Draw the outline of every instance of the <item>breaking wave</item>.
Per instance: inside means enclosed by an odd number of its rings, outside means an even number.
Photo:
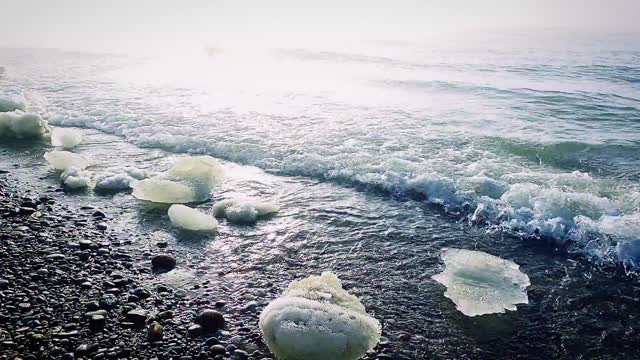
[[[468,220],[471,223],[506,232],[519,237],[550,242],[554,245],[587,255],[595,261],[611,264],[621,261],[632,267],[640,260],[640,192],[634,183],[593,176],[587,172],[569,171],[530,164],[505,163],[500,159],[479,159],[465,162],[464,167],[456,163],[456,156],[427,159],[402,158],[398,153],[385,160],[364,152],[357,141],[346,143],[332,155],[316,149],[289,154],[280,150],[255,144],[227,143],[199,138],[190,133],[176,134],[146,126],[135,128],[129,120],[119,124],[107,118],[103,121],[92,121],[85,117],[72,118],[53,118],[50,123],[58,125],[91,127],[122,136],[142,147],[160,148],[174,152],[210,155],[244,164],[257,166],[275,174],[308,177],[386,194],[400,198],[420,199]],[[576,149],[589,148],[585,143],[547,146],[542,153],[523,147],[514,152],[526,159],[536,156],[552,160],[549,165],[564,165],[562,157],[571,155]]]

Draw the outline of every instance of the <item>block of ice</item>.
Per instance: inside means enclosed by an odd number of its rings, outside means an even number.
[[[146,178],[150,175],[148,171],[143,169],[140,169],[135,167],[127,166],[122,169],[126,174],[133,178],[137,180],[142,180]]]
[[[178,182],[165,179],[150,178],[137,182],[133,187],[133,195],[137,198],[143,200],[160,203],[169,203],[174,204],[194,202],[197,200],[193,191],[189,186]]]
[[[356,296],[350,294],[342,288],[341,282],[335,274],[325,271],[321,276],[312,276],[299,281],[293,281],[281,297],[271,302],[260,315],[259,326],[270,350],[279,358],[285,360],[296,360],[300,359],[311,360],[354,360],[361,357],[379,342],[381,334],[381,326],[377,320],[366,313],[364,306]]]
[[[433,276],[434,280],[446,286],[445,296],[453,301],[459,311],[468,316],[473,316],[496,313],[503,313],[507,310],[517,310],[515,304],[528,304],[526,289],[530,284],[529,277],[519,270],[519,266],[513,262],[483,252],[451,248],[442,250],[441,257],[445,264],[446,268],[444,272]]]
[[[170,219],[173,224],[178,227],[186,230],[197,231],[213,231],[217,229],[217,222],[215,218],[210,215],[184,205],[174,204],[169,208],[168,213]]]
[[[227,199],[216,202],[213,207],[213,212],[214,216],[219,217],[225,217],[225,215],[226,209],[236,204],[239,200],[235,199]]]
[[[39,115],[30,113],[25,113],[19,110],[11,112],[0,112],[0,137],[5,137],[21,139],[37,138],[43,138],[49,131],[49,129],[46,121],[42,119]]]
[[[279,211],[279,207],[276,205],[272,203],[268,202],[255,202],[254,201],[253,206],[256,210],[258,217],[266,216],[269,215],[277,213]]]
[[[233,223],[244,224],[251,224],[256,222],[260,218],[277,212],[280,209],[274,204],[266,202],[260,202],[251,200],[231,199],[227,199],[216,203],[213,208],[214,215],[218,217],[223,217]]]
[[[208,156],[199,156],[197,157],[186,157],[176,162],[168,172],[163,174],[156,178],[143,180],[135,184],[133,195],[138,198],[154,202],[167,203],[186,203],[206,200],[214,187],[223,181],[224,177],[224,170],[220,164],[214,159]]]
[[[108,192],[109,191],[118,191],[130,189],[136,180],[131,177],[125,173],[103,173],[96,177],[96,181],[95,190]]]
[[[91,172],[72,166],[66,169],[61,175],[60,178],[63,183],[65,187],[72,189],[88,188],[91,184]]]
[[[133,167],[120,168],[112,169],[96,177],[96,182],[95,189],[99,191],[116,191],[127,190],[133,187],[137,181],[145,179],[148,175],[147,171]]]
[[[79,169],[83,169],[90,165],[89,159],[79,154],[72,153],[67,151],[52,151],[46,153],[44,157],[55,169],[63,171],[71,167],[75,167]]]
[[[79,131],[71,129],[61,128],[55,128],[51,134],[51,144],[56,147],[61,147],[65,149],[70,149],[75,147],[82,142],[82,135]]]

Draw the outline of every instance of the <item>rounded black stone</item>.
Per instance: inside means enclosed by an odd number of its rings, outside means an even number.
[[[160,254],[162,255],[157,255],[152,258],[152,266],[155,272],[167,272],[172,270],[176,265],[177,261],[173,256],[165,254]]]
[[[213,310],[209,309],[205,309],[197,316],[194,322],[197,324],[201,325],[204,330],[208,332],[214,332],[223,328],[225,323],[224,317],[220,312]]]

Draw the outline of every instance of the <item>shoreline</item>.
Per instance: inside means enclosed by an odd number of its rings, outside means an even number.
[[[3,151],[0,160],[2,187],[2,208],[16,209],[8,219],[0,212],[3,229],[0,233],[0,261],[11,265],[0,267],[0,279],[13,267],[28,275],[11,292],[10,319],[0,318],[0,328],[7,339],[0,335],[0,359],[66,359],[81,358],[174,359],[272,359],[257,325],[259,312],[293,280],[329,269],[345,276],[346,289],[354,291],[383,325],[383,341],[363,360],[384,359],[450,358],[491,359],[504,355],[513,358],[549,358],[552,354],[600,356],[606,354],[625,355],[633,352],[633,338],[639,334],[628,324],[638,316],[633,310],[612,314],[600,307],[637,308],[639,289],[582,262],[551,254],[547,246],[537,248],[519,241],[502,241],[495,250],[480,242],[481,249],[502,251],[503,257],[516,260],[530,275],[534,286],[529,292],[530,302],[516,312],[469,318],[460,314],[449,300],[442,298],[442,289],[429,278],[440,266],[436,255],[444,238],[450,246],[465,246],[469,235],[484,230],[443,221],[418,237],[399,233],[384,240],[375,237],[358,244],[363,248],[353,253],[354,243],[338,243],[319,249],[307,227],[298,232],[291,225],[320,218],[318,225],[333,231],[344,230],[325,221],[333,208],[308,214],[281,217],[249,228],[221,222],[218,236],[190,236],[172,226],[163,207],[150,206],[132,198],[128,191],[109,196],[63,190],[56,175],[43,163],[41,146],[25,146]],[[227,324],[221,332],[191,336],[190,331],[199,312],[207,308],[222,312]],[[117,298],[114,308],[106,311],[104,331],[92,331],[90,315],[107,293]],[[351,201],[360,200],[363,212],[369,214],[371,204],[378,204],[372,196],[317,183],[322,192],[338,191]],[[217,199],[252,188],[256,174],[239,179],[233,178],[219,189]],[[173,272],[158,274],[152,271],[151,259],[157,254],[172,254],[179,262]],[[20,251],[6,254],[4,237],[22,225],[29,240],[11,240]],[[24,196],[30,198],[43,214],[34,220],[32,215],[18,213]],[[408,259],[392,251],[399,242],[423,250]],[[148,329],[155,320],[164,328],[163,342],[149,341]],[[144,326],[136,326],[125,314],[132,309],[146,311]],[[282,184],[265,175],[265,194]],[[100,150],[95,139],[80,149],[82,153]],[[408,201],[393,208],[400,214],[414,207]],[[147,291],[151,296],[134,302],[137,288]],[[371,267],[357,260],[364,255],[379,266]],[[91,240],[95,246],[81,250],[79,240]],[[61,253],[65,258],[48,263],[46,256]],[[540,357],[522,357],[534,347],[538,348]],[[105,219],[93,219],[94,211],[105,212]],[[47,241],[37,241],[39,232],[48,232]],[[32,309],[19,310],[26,297]],[[151,157],[162,159],[169,155],[155,151]],[[37,201],[43,195],[54,201],[42,204]],[[364,266],[360,275],[353,272],[357,265]],[[97,229],[98,223],[106,223],[107,230]],[[89,252],[89,258],[81,260],[80,253]],[[48,303],[32,300],[44,296]],[[38,319],[28,313],[38,309]],[[129,145],[117,142],[113,149]],[[44,265],[48,273],[37,274]],[[0,289],[3,305],[6,292]],[[355,222],[347,222],[350,232]],[[305,246],[294,246],[303,239]],[[0,314],[8,313],[1,305]],[[48,318],[39,314],[50,311]],[[92,287],[81,288],[88,281]],[[345,219],[340,215],[329,219]]]

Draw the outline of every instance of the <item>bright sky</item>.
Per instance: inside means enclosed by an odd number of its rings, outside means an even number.
[[[302,42],[314,40],[332,41],[338,39],[367,40],[412,40],[431,36],[435,33],[481,29],[534,29],[551,28],[574,29],[601,32],[640,32],[640,0],[357,0],[174,0],[0,0],[2,17],[0,21],[0,46],[47,47],[82,50],[124,51],[137,48],[175,49],[208,46],[215,44],[247,42],[262,43],[293,41]]]

